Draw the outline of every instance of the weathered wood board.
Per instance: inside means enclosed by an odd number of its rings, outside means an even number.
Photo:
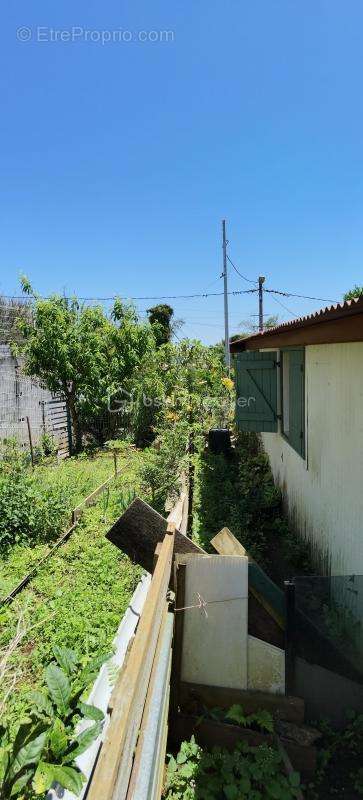
[[[124,513],[107,533],[106,538],[130,557],[132,561],[139,564],[148,571],[152,573],[156,545],[163,540],[168,524],[166,519],[139,498],[135,498]],[[175,553],[205,553],[202,549],[186,536],[176,530],[175,537]]]
[[[249,635],[248,640],[248,689],[257,691],[270,692],[274,694],[285,694],[285,651],[273,645]]]
[[[261,709],[268,710],[276,720],[284,720],[299,725],[304,724],[305,714],[305,704],[302,698],[280,695],[257,691],[228,689],[224,687],[209,686],[197,684],[182,683],[180,687],[180,703],[183,713],[194,714],[198,716],[202,713],[203,707],[211,708],[218,706],[227,710],[234,704],[242,705],[245,713],[252,714]]]
[[[198,605],[198,595],[206,602],[205,608],[192,608],[179,613],[184,613],[184,622],[181,669],[181,681],[242,689],[247,689],[248,591],[248,560],[239,556],[214,556],[192,555],[177,558],[186,563],[185,586],[185,606]]]

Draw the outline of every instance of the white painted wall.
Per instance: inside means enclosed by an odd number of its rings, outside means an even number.
[[[313,543],[315,550],[332,574],[363,574],[363,343],[346,343],[342,344],[306,346],[306,460],[302,459],[279,433],[262,433],[263,446],[269,456],[275,480],[282,490],[290,518],[300,532]]]

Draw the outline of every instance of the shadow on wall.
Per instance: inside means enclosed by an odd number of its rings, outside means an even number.
[[[296,507],[291,501],[289,502],[286,481],[285,478],[282,483],[276,482],[281,494],[281,503],[284,516],[288,522],[289,528],[295,539],[300,541],[302,545],[309,553],[309,557],[313,573],[319,575],[331,575],[331,557],[328,548],[324,548],[320,545],[316,536],[314,537],[311,529],[306,520],[301,518]]]

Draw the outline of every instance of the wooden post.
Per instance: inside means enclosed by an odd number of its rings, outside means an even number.
[[[31,426],[29,418],[29,416],[26,417],[27,423],[29,440],[31,457],[32,468],[34,469],[34,464],[35,462],[34,457],[34,453],[32,437]]]
[[[293,581],[284,581],[285,593],[286,618],[285,635],[285,674],[286,694],[290,695],[294,695],[295,650],[295,626],[296,622],[295,613],[295,586]]]
[[[117,477],[117,452],[115,448],[113,451],[114,467],[115,477]]]
[[[66,404],[67,424],[67,428],[68,446],[69,456],[72,456],[73,452],[73,445],[72,428],[71,417],[70,412],[68,406],[68,404]]]

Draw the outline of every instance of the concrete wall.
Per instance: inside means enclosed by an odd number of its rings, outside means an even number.
[[[28,415],[30,420],[34,446],[38,442],[44,430],[43,425],[43,414],[42,401],[48,401],[52,399],[51,393],[47,390],[43,389],[37,381],[22,374],[21,360],[11,357],[9,345],[0,345],[0,439],[15,437],[22,446],[29,447],[29,439],[26,419]]]
[[[263,446],[269,456],[275,480],[282,490],[288,514],[296,529],[313,544],[314,554],[321,573],[344,574],[363,574],[363,343],[340,344],[306,346],[305,414],[306,418],[306,458],[302,459],[279,433],[262,433]]]

